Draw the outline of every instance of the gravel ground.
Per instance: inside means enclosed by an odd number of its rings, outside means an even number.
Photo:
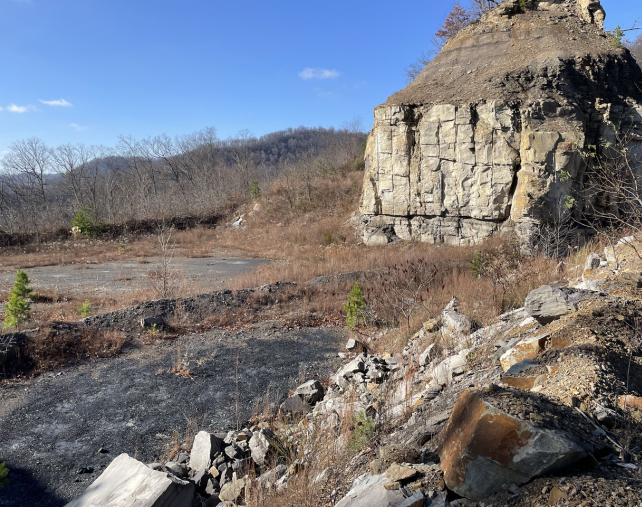
[[[110,359],[89,361],[24,382],[12,382],[0,387],[0,461],[6,461],[12,482],[0,492],[0,506],[62,506],[79,494],[94,481],[111,461],[124,451],[146,462],[160,460],[170,447],[172,430],[184,435],[189,418],[196,418],[200,428],[213,432],[236,427],[235,397],[238,385],[241,420],[248,419],[255,401],[269,389],[284,397],[303,367],[307,377],[313,371],[322,375],[330,374],[339,364],[336,352],[339,343],[345,340],[346,335],[343,329],[329,327],[289,329],[276,322],[264,322],[245,329],[232,331],[218,330],[185,336],[172,341],[157,341],[151,346],[135,345],[121,355]],[[177,358],[178,351],[189,364],[192,379],[169,372]],[[237,354],[240,359],[236,378]]]

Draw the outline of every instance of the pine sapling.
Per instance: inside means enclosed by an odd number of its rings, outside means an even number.
[[[85,317],[91,316],[93,312],[90,304],[89,300],[85,300],[82,306],[78,307],[78,312]]]
[[[37,295],[29,285],[30,281],[27,275],[23,270],[19,269],[17,273],[17,278],[12,289],[7,303],[5,306],[5,318],[3,324],[4,328],[11,328],[30,319],[30,302],[36,299]]]
[[[350,329],[354,330],[358,326],[359,322],[364,320],[364,310],[367,304],[363,294],[363,292],[357,280],[348,296],[347,302],[343,307],[346,314],[346,326]]]

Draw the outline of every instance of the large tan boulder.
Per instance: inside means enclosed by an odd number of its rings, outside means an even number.
[[[441,465],[447,487],[463,497],[475,500],[482,499],[500,490],[503,484],[524,484],[533,478],[572,465],[587,455],[567,432],[539,429],[489,404],[473,392],[465,391],[459,398],[442,433],[438,451],[441,459]]]

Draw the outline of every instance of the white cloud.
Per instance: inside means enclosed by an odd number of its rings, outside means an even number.
[[[7,108],[8,112],[23,113],[30,111],[35,110],[35,107],[32,105],[21,106],[12,103]]]
[[[42,103],[46,105],[52,106],[73,107],[73,105],[69,102],[61,98],[62,99],[56,100],[52,100],[50,101],[38,100]]]
[[[75,123],[72,123],[69,125],[77,131],[83,131],[87,129],[89,127],[85,126],[82,126]]]
[[[3,109],[0,105],[0,111],[4,110]]]
[[[305,68],[304,70],[298,73],[298,76],[304,80],[315,79],[332,79],[337,78],[340,74],[339,72],[333,69],[309,68]]]

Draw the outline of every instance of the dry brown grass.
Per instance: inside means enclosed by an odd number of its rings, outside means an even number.
[[[111,357],[119,353],[128,340],[127,336],[121,332],[77,328],[73,330],[63,329],[59,330],[54,327],[42,326],[38,332],[29,334],[23,347],[21,362],[21,368],[14,371],[31,376],[35,376],[43,372],[49,371],[87,359]]]

